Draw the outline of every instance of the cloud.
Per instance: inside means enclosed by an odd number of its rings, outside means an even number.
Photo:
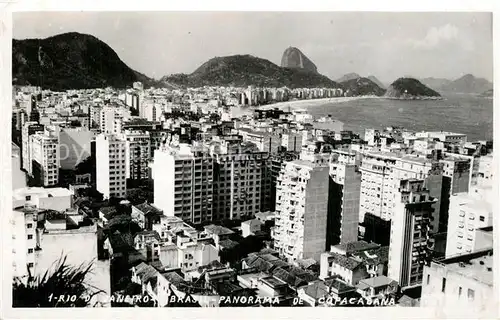
[[[427,49],[434,48],[445,42],[454,42],[460,40],[459,35],[459,30],[455,25],[447,24],[440,27],[433,27],[429,29],[426,35],[423,39],[410,39],[409,42],[411,44],[416,48],[423,48]]]

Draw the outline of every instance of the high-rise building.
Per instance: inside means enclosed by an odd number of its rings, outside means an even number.
[[[422,284],[421,307],[432,308],[440,308],[444,314],[452,308],[458,311],[462,316],[467,312],[467,317],[476,318],[493,318],[497,316],[498,308],[497,309],[498,301],[497,291],[494,287],[493,282],[494,265],[493,249],[492,248],[433,261],[424,268],[424,279]]]
[[[12,243],[11,247],[13,259],[12,258],[13,277],[17,277],[22,279],[27,276],[29,271],[33,274],[35,263],[36,238],[37,214],[38,210],[33,206],[22,206],[13,209],[12,215],[10,220],[12,236]]]
[[[447,229],[450,203],[450,197],[452,194],[468,192],[470,183],[471,161],[468,159],[459,158],[455,156],[453,157],[448,156],[447,158],[439,160],[443,165],[443,178],[440,204],[439,231],[444,233]]]
[[[44,132],[44,125],[39,124],[35,122],[25,122],[22,128],[22,133],[21,137],[22,141],[21,146],[21,169],[26,170],[31,175],[31,166],[30,151],[29,136],[37,132]]]
[[[30,145],[30,152],[29,157],[31,161],[31,176],[36,186],[44,186],[44,187],[57,185],[59,178],[59,149],[58,138],[49,134],[48,132],[40,133],[42,132],[37,132],[29,137]]]
[[[264,211],[269,208],[271,180],[270,175],[266,175],[266,164],[268,160],[268,154],[257,149],[254,144],[235,142],[223,141],[212,147],[211,154],[214,160],[214,203],[213,207],[214,219],[218,220],[227,219],[248,219],[253,217],[257,213],[264,209]]]
[[[109,199],[110,197],[123,198],[126,196],[126,179],[127,175],[126,152],[126,141],[121,136],[112,134],[99,134],[96,138],[96,187],[99,192],[103,194],[104,198]]]
[[[494,199],[491,185],[489,186],[477,186],[472,188],[469,192],[453,194],[450,198],[450,207],[448,221],[446,248],[446,257],[473,252],[476,247],[477,234],[475,230],[493,226],[493,207],[492,200]]]
[[[360,169],[362,173],[359,220],[360,224],[360,234],[365,241],[373,241],[383,245],[389,245],[390,223],[393,213],[395,194],[399,188],[399,181],[412,178],[417,179],[424,179],[426,183],[426,189],[429,190],[430,196],[439,199],[442,192],[442,172],[441,165],[435,161],[422,156],[408,155],[401,155],[389,152],[365,152],[362,157]],[[431,224],[433,233],[437,232],[438,225],[440,218],[440,207],[438,200],[433,205],[433,220]]]
[[[122,107],[114,106],[106,106],[101,109],[99,114],[100,120],[100,124],[99,122],[101,133],[120,133],[122,130],[122,121],[125,119],[130,117],[130,111]]]
[[[329,193],[329,167],[327,163],[318,163],[302,160],[295,160],[285,163],[278,178],[275,220],[275,226],[272,232],[275,248],[280,254],[290,261],[311,258],[319,261],[321,253],[326,250],[327,238],[328,205]]]
[[[171,146],[163,146],[155,151],[153,167],[154,193],[154,203],[156,207],[163,211],[166,216],[175,216],[189,222],[198,223],[205,221],[211,221],[213,218],[213,173],[214,167],[212,158],[207,153],[195,146],[182,144],[177,147]]]
[[[134,180],[144,180],[148,179],[148,165],[150,158],[151,151],[150,136],[150,132],[126,130],[123,134],[124,138],[126,141],[126,160],[127,178]]]
[[[330,161],[330,176],[329,191],[330,195],[329,207],[328,236],[332,238],[327,240],[330,245],[353,242],[358,240],[359,201],[360,197],[361,179],[361,173],[358,168],[357,157],[356,153],[335,150]]]
[[[432,215],[434,199],[430,197],[429,191],[424,188],[424,180],[410,179],[406,180],[401,180],[399,190],[395,195],[396,199],[391,225],[388,270],[388,277],[398,281],[400,287],[404,288],[413,287],[421,285],[422,281],[423,268],[430,258],[430,250],[432,246],[430,235],[430,222]]]

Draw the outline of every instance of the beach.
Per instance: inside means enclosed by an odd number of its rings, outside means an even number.
[[[298,100],[291,101],[281,102],[260,106],[244,107],[239,106],[231,109],[232,117],[238,117],[247,114],[251,114],[255,109],[263,110],[278,109],[286,111],[291,110],[305,109],[305,108],[322,106],[327,104],[331,104],[347,102],[364,99],[368,99],[381,98],[377,96],[357,96],[355,97],[337,97],[316,99]]]
[[[257,108],[264,110],[273,109],[277,108],[282,110],[286,109],[290,107],[291,110],[301,109],[303,108],[319,106],[327,104],[347,102],[363,99],[381,98],[377,96],[357,96],[355,97],[342,97],[324,98],[318,99],[298,100],[282,102],[266,105]]]

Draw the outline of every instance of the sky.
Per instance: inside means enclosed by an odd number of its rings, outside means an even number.
[[[374,75],[383,82],[389,83],[402,76],[421,78],[428,77],[455,79],[467,73],[493,81],[493,58],[492,13],[391,12],[186,12],[18,12],[13,14],[13,35],[15,39],[43,38],[66,32],[77,32],[90,34],[107,43],[129,67],[156,79],[172,73],[190,73],[210,58],[238,54],[249,54],[269,60],[279,65],[284,51],[289,46],[297,47],[317,65],[318,71],[334,80],[347,73],[355,72],[363,76]]]

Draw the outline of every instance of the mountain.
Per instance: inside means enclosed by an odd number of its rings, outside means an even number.
[[[324,87],[335,88],[339,87],[337,83],[324,76],[314,72],[301,69],[289,68],[281,67],[267,60],[249,55],[232,55],[234,56],[216,57],[209,60],[202,65],[191,74],[176,74],[163,77],[160,81],[164,83],[168,83],[188,87],[215,86],[230,86],[243,87],[251,85],[266,87],[279,87],[286,86],[290,88],[311,87]]]
[[[348,73],[336,80],[338,83],[356,79],[361,78],[361,76],[359,74],[355,73]]]
[[[467,74],[456,80],[452,81],[448,84],[443,86],[441,89],[444,92],[470,93],[477,93],[479,94],[491,89],[493,89],[493,84],[487,80],[483,78],[477,78],[471,74]]]
[[[429,77],[427,78],[419,79],[423,84],[437,91],[443,91],[442,89],[452,83],[452,80],[441,78],[437,78]]]
[[[380,87],[380,88],[385,89],[386,86],[382,83],[379,79],[372,75],[368,76],[367,78],[370,80]]]
[[[399,78],[390,85],[387,90],[384,96],[388,98],[409,100],[430,99],[434,99],[442,97],[438,92],[426,86],[419,81],[413,78]]]
[[[12,57],[13,61],[12,72],[13,84],[22,85],[28,84],[40,86],[44,88],[55,90],[98,88],[110,86],[120,88],[132,85],[136,81],[141,81],[147,86],[154,85],[154,81],[146,76],[129,68],[118,56],[114,50],[105,43],[91,35],[72,32],[58,35],[43,39],[13,40]]]
[[[385,89],[383,89],[374,82],[367,78],[360,77],[362,78],[351,79],[340,83],[341,86],[346,90],[347,96],[355,96],[372,95],[381,96],[385,94]]]
[[[317,73],[317,68],[315,64],[296,47],[288,47],[284,52],[282,56],[281,63],[281,67],[286,68],[301,69],[312,72]]]

